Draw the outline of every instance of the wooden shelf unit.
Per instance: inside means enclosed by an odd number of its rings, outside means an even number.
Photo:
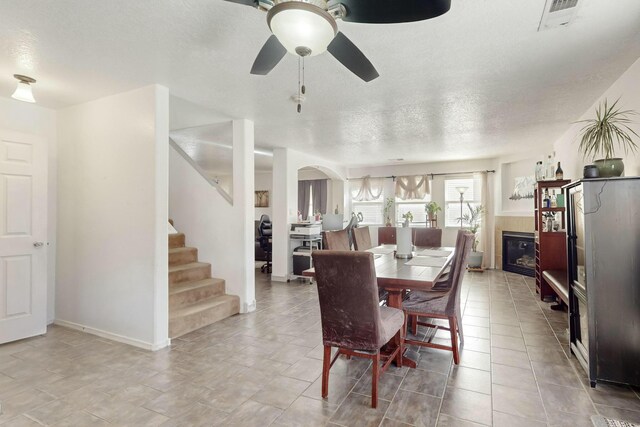
[[[542,280],[542,272],[546,270],[567,270],[566,241],[566,221],[565,212],[566,200],[563,207],[543,207],[544,190],[548,189],[550,196],[555,189],[557,195],[563,195],[561,187],[569,183],[569,180],[553,180],[549,181],[538,181],[534,193],[535,237],[535,253],[536,267],[535,271],[536,285],[536,290],[539,294],[542,301],[547,297],[557,297],[555,291]],[[544,231],[544,214],[549,212],[559,214],[559,220],[561,225],[559,231]]]

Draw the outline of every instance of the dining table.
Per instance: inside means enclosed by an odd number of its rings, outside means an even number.
[[[387,244],[374,247],[366,251],[373,253],[378,287],[388,292],[387,307],[402,309],[403,297],[407,291],[430,291],[436,281],[447,271],[453,257],[455,248],[451,247],[414,247],[410,258],[396,258],[396,245]],[[415,368],[420,355],[406,347],[402,358],[402,365]],[[394,348],[405,340],[403,327],[388,345]],[[303,271],[303,276],[314,278],[315,274],[314,267]]]

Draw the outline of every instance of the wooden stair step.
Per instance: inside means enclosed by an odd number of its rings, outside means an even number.
[[[208,299],[225,294],[225,280],[217,278],[209,278],[196,281],[182,282],[170,285],[169,294],[169,310],[171,311],[179,309],[195,303],[199,301]]]
[[[209,263],[193,262],[194,263],[183,264],[169,267],[169,283],[170,285],[181,282],[193,281],[205,279],[211,277],[211,266]]]
[[[232,295],[221,295],[201,301],[176,310],[170,310],[169,315],[169,334],[171,338],[175,338],[238,313],[239,313],[239,297]]]
[[[197,262],[198,260],[198,252],[197,248],[187,247],[179,247],[170,249],[169,250],[169,266],[172,266]]]
[[[171,249],[185,246],[185,237],[184,233],[176,233],[174,234],[170,234],[168,235],[169,243],[169,249]]]

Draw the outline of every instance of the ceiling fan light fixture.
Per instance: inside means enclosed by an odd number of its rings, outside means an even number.
[[[269,28],[289,53],[300,56],[315,56],[326,51],[328,46],[337,34],[337,25],[334,18],[325,10],[313,4],[299,1],[288,1],[274,5],[269,11],[267,17]],[[301,51],[307,54],[302,55]]]
[[[18,100],[25,102],[32,103],[36,102],[33,96],[31,84],[36,82],[36,80],[30,77],[22,75],[15,74],[14,76],[18,81],[16,89],[12,95],[12,98]]]

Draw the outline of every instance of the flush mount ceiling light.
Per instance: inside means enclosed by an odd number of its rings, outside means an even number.
[[[15,77],[19,81],[16,89],[12,95],[12,98],[22,101],[32,103],[36,102],[33,96],[31,84],[36,82],[36,80],[30,77],[18,74],[14,74],[14,79]]]

